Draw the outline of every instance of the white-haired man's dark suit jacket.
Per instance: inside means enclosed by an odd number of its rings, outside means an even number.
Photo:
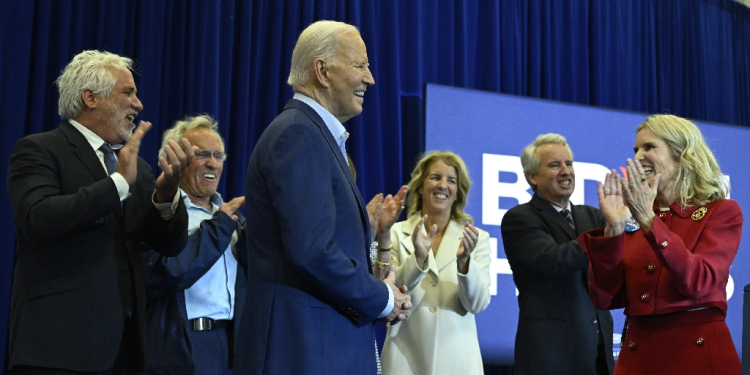
[[[592,375],[594,371],[598,340],[597,325],[601,327],[608,371],[611,375],[614,368],[612,352],[613,324],[610,312],[594,309],[588,291],[588,259],[575,239],[581,234],[589,230],[606,226],[599,209],[584,205],[572,205],[572,214],[576,227],[575,231],[560,213],[539,195],[534,194],[530,202],[516,206],[504,215],[501,226],[504,247],[518,291],[519,321],[515,344],[514,375],[543,375]]]
[[[180,199],[174,218],[165,221],[153,204],[154,178],[148,163],[139,157],[137,178],[130,188],[131,196],[121,203],[115,184],[108,176],[96,153],[83,135],[66,120],[56,130],[28,136],[18,141],[11,155],[8,173],[8,190],[16,225],[16,261],[11,302],[9,334],[9,364],[69,370],[79,372],[100,372],[112,367],[121,345],[123,334],[133,335],[128,351],[136,357],[131,364],[136,368],[142,367],[147,359],[144,351],[145,333],[143,318],[145,307],[145,281],[141,242],[165,255],[177,255],[186,246],[188,218],[184,204]],[[129,330],[125,329],[126,316],[130,316],[134,326]]]

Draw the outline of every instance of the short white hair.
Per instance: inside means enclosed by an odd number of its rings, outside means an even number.
[[[77,54],[63,70],[55,82],[59,91],[58,111],[63,120],[73,119],[83,111],[84,103],[81,94],[85,89],[91,90],[94,94],[105,98],[110,96],[112,89],[118,80],[111,69],[122,69],[133,70],[133,60],[106,51],[88,50]]]
[[[181,120],[175,122],[173,126],[164,133],[162,142],[162,146],[159,152],[159,156],[166,158],[167,156],[164,148],[168,143],[169,140],[173,140],[179,145],[181,140],[187,131],[198,129],[205,129],[216,135],[223,150],[225,149],[225,144],[223,139],[218,132],[218,124],[209,114],[205,114],[193,117],[188,116]]]
[[[566,138],[560,134],[550,133],[540,135],[530,144],[524,148],[521,154],[521,160],[522,166],[527,182],[532,188],[533,191],[536,191],[536,186],[529,181],[528,174],[537,175],[539,172],[541,161],[540,157],[536,151],[540,146],[548,144],[557,144],[562,146],[569,151],[572,159],[573,153],[567,142]]]
[[[339,61],[339,40],[343,35],[352,34],[360,35],[359,30],[354,26],[341,22],[322,20],[314,23],[307,27],[300,35],[293,51],[291,65],[290,74],[287,83],[292,86],[305,84],[309,82],[310,78],[310,71],[313,61],[317,58],[322,58],[328,65],[333,66],[337,65]]]

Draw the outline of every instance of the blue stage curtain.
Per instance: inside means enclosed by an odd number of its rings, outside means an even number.
[[[607,1],[591,0],[307,0],[158,0],[103,1],[99,0],[0,0],[0,63],[1,175],[7,175],[7,161],[14,143],[25,135],[58,127],[56,77],[72,56],[85,49],[109,50],[138,60],[137,91],[145,107],[139,118],[155,123],[141,148],[141,155],[155,167],[160,136],[176,119],[205,112],[217,118],[229,154],[219,191],[228,199],[244,193],[245,166],[257,138],[293,94],[286,82],[293,47],[301,30],[315,20],[330,19],[353,23],[362,31],[376,83],[365,95],[364,113],[345,124],[351,134],[347,147],[358,169],[358,183],[366,199],[379,192],[391,193],[407,182],[417,154],[424,151],[423,88],[426,82],[649,113],[667,112],[694,119],[750,126],[750,10],[730,0],[660,0]],[[0,238],[0,364],[7,353],[7,322],[14,254],[13,216],[4,184],[0,194],[0,223],[6,234]],[[470,117],[454,131],[472,131]]]

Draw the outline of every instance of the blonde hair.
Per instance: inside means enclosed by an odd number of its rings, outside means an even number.
[[[425,181],[428,177],[430,166],[437,161],[442,161],[446,164],[455,168],[457,176],[457,187],[456,200],[451,208],[451,219],[456,221],[473,223],[473,218],[463,210],[467,203],[469,190],[472,184],[469,176],[468,169],[466,165],[459,155],[448,151],[433,151],[421,157],[411,174],[411,179],[408,185],[409,195],[407,199],[408,208],[408,212],[407,216],[415,215],[422,210],[422,199],[418,191],[422,188]]]
[[[313,62],[316,58],[321,58],[330,66],[336,66],[339,62],[339,58],[341,54],[339,50],[340,45],[339,41],[342,36],[351,33],[360,35],[359,30],[354,26],[342,22],[322,20],[314,23],[307,27],[300,35],[293,51],[290,72],[287,83],[292,86],[305,84],[309,82],[310,78],[310,72]]]
[[[698,206],[703,206],[715,200],[725,199],[730,189],[728,181],[724,178],[719,166],[712,152],[708,147],[698,127],[691,122],[678,116],[662,114],[656,114],[648,117],[636,130],[636,134],[643,129],[648,129],[663,139],[670,148],[679,165],[676,177],[675,191],[678,201],[683,208],[691,204]]]
[[[521,160],[522,166],[527,183],[531,186],[532,189],[535,193],[537,187],[528,180],[528,175],[536,175],[539,171],[541,160],[536,151],[540,146],[547,144],[557,144],[563,146],[570,152],[571,158],[573,157],[573,153],[567,142],[565,137],[559,134],[550,133],[540,135],[530,144],[524,148],[521,154]]]
[[[86,89],[91,90],[94,94],[104,98],[109,97],[117,79],[111,69],[133,70],[133,61],[128,58],[104,51],[88,50],[77,54],[63,70],[55,82],[58,87],[59,94],[58,109],[59,114],[63,120],[73,119],[83,111],[84,105],[81,94]]]
[[[162,145],[159,152],[159,156],[166,158],[166,153],[163,148],[167,145],[169,140],[173,140],[179,145],[181,139],[188,130],[205,129],[216,135],[221,145],[223,151],[225,148],[224,140],[218,132],[218,124],[209,114],[205,114],[193,117],[188,116],[181,120],[176,121],[171,128],[164,132],[163,136]]]

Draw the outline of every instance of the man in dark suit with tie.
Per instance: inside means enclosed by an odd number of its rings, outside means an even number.
[[[383,281],[373,275],[369,257],[370,229],[366,208],[347,163],[344,140],[349,136],[342,123],[361,113],[365,92],[375,81],[369,69],[365,45],[356,27],[339,22],[321,21],[311,25],[302,32],[293,52],[291,72],[288,81],[296,95],[262,134],[250,158],[246,181],[246,208],[249,261],[247,297],[235,355],[235,374],[375,374],[377,365],[373,322],[379,318],[392,324],[405,318],[411,305],[410,298],[395,286],[395,269]]]
[[[150,166],[138,156],[140,142],[152,124],[141,121],[137,129],[133,120],[143,107],[137,96],[130,59],[106,52],[84,51],[73,58],[56,82],[60,91],[59,110],[63,122],[53,131],[27,136],[17,142],[11,155],[8,174],[8,190],[15,217],[17,245],[10,315],[9,364],[14,374],[120,374],[140,371],[145,367],[143,314],[145,301],[144,268],[140,259],[142,242],[165,255],[177,255],[186,245],[188,219],[184,204],[176,192],[183,168],[192,160],[192,146],[184,139],[180,147],[173,141],[165,150],[168,157],[158,159],[163,172],[155,182]]]
[[[526,178],[534,193],[530,202],[518,205],[504,215],[501,226],[504,247],[518,291],[519,321],[515,344],[514,375],[590,375],[611,375],[614,368],[612,348],[613,328],[610,312],[594,309],[588,294],[588,259],[576,239],[581,233],[606,225],[598,209],[585,205],[572,205],[569,200],[575,188],[575,177],[572,152],[563,136],[556,134],[546,134],[540,136],[522,151],[521,160]]]

